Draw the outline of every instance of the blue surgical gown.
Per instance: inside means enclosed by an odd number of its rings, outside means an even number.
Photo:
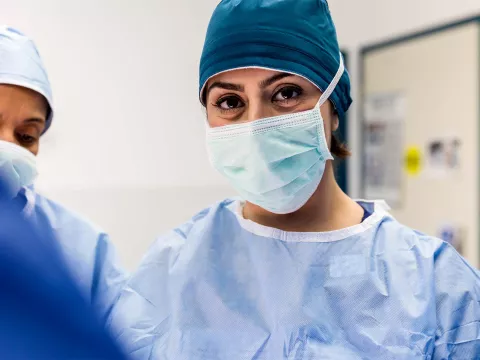
[[[51,226],[67,264],[70,268],[73,276],[87,300],[94,308],[103,321],[106,321],[127,279],[127,274],[120,266],[113,246],[109,240],[108,235],[94,225],[73,212],[37,193],[29,188],[25,188],[19,196],[24,198],[25,205],[23,210],[25,217],[35,219],[40,218]]]
[[[138,359],[179,360],[297,360],[318,359],[345,360],[480,359],[480,275],[447,243],[414,231],[402,225],[389,215],[382,203],[360,203],[371,215],[359,225],[336,231],[321,233],[294,233],[263,226],[241,218],[238,201],[226,200],[198,214],[190,221],[157,240],[144,258],[140,267],[128,283],[113,310],[113,314],[125,314],[125,318],[118,317],[116,336],[124,344],[127,352]]]
[[[0,299],[0,358],[10,360],[41,359],[103,359],[120,360],[125,358],[77,287],[70,275],[71,271],[66,266],[51,228],[45,218],[34,222],[22,216],[20,212],[21,208],[17,203],[1,199],[0,204],[0,288],[2,292]],[[0,184],[0,196],[2,192],[2,184]]]

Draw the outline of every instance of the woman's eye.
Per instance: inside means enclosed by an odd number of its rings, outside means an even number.
[[[35,143],[36,142],[36,138],[27,134],[19,134],[18,137],[18,139],[22,144],[27,145],[31,145]]]
[[[285,87],[276,93],[273,98],[273,101],[278,102],[283,101],[287,101],[291,99],[294,99],[301,95],[301,89],[294,87]]]
[[[218,101],[216,105],[218,107],[223,110],[231,110],[239,108],[244,106],[244,103],[237,97],[229,97],[227,98],[223,98]]]

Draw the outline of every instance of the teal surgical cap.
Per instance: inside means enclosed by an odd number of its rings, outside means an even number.
[[[323,92],[335,76],[340,64],[340,52],[334,24],[326,0],[222,0],[214,11],[208,28],[200,65],[200,95],[202,99],[204,86],[210,78],[222,72],[240,68],[257,67],[292,73],[308,79]],[[330,98],[342,120],[351,103],[349,74],[345,72]]]
[[[53,116],[53,104],[52,91],[46,70],[38,51],[33,41],[19,31],[4,25],[0,25],[0,84],[6,84],[19,86],[27,88],[37,92],[44,96],[50,107],[44,132],[47,131],[51,124]]]

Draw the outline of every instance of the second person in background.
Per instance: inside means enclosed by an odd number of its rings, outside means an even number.
[[[24,216],[33,221],[40,219],[50,225],[58,241],[63,255],[84,295],[105,322],[119,293],[126,280],[126,274],[117,262],[115,252],[107,234],[91,223],[69,210],[37,193],[34,188],[34,183],[37,173],[36,158],[39,148],[41,136],[49,129],[53,118],[52,93],[46,70],[35,45],[31,39],[15,29],[0,25],[0,175],[3,181],[8,181],[9,187],[8,194],[1,194],[10,197],[17,197],[17,201],[23,209]]]
[[[334,133],[351,103],[349,74],[345,71],[328,5],[325,0],[222,0],[215,11],[209,25],[200,66],[200,97],[208,117],[207,141],[212,165],[229,180],[241,196],[241,200],[224,200],[197,214],[190,221],[157,240],[128,284],[114,309],[114,315],[127,315],[117,334],[129,352],[141,359],[197,360],[362,359],[476,359],[480,353],[480,276],[451,246],[440,240],[420,234],[397,222],[388,212],[383,202],[354,201],[342,192],[335,180],[332,162],[334,156],[343,157],[349,153],[336,139]]]

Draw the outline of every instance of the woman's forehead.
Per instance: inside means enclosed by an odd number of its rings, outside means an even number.
[[[214,82],[222,82],[243,83],[249,81],[261,80],[286,72],[274,70],[261,68],[243,68],[241,69],[235,69],[223,72],[212,77],[208,82],[210,84]],[[298,76],[290,73],[291,76]]]
[[[45,118],[48,107],[47,100],[40,94],[30,89],[21,86],[6,84],[0,84],[0,107],[2,110],[6,110],[14,108],[23,112],[21,113],[29,113],[28,116],[32,116],[33,112],[36,118]]]
[[[34,99],[39,98],[39,99],[44,97],[39,93],[35,91],[25,87],[17,85],[0,83],[0,92],[4,95],[9,94],[7,95],[13,96],[24,99],[25,98],[29,98]]]

